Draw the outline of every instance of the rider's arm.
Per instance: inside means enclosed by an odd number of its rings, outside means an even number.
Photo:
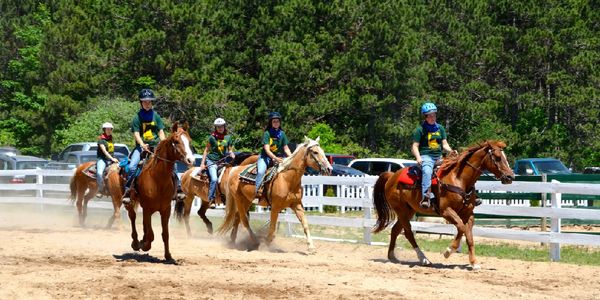
[[[136,131],[132,134],[134,134],[134,138],[137,144],[139,144],[143,149],[145,145],[145,143],[143,141],[139,132]]]
[[[288,146],[289,145],[286,145],[283,147],[284,151],[285,152],[287,157],[290,157],[292,154]]]
[[[160,129],[158,133],[160,141],[162,141],[166,139],[165,134],[163,129]]]
[[[206,146],[203,152],[201,165],[201,169],[204,169],[206,166],[206,161],[207,155],[209,151],[210,147],[210,141],[208,141]]]
[[[104,153],[105,157],[112,161],[114,160],[114,157],[110,155],[110,154],[107,150],[105,146],[106,145],[100,144],[99,146],[102,152]]]
[[[412,153],[415,157],[416,161],[420,164],[422,161],[419,150],[419,142],[413,142],[411,150]]]
[[[265,152],[271,159],[276,160],[277,160],[277,156],[271,152],[270,147],[268,144],[264,144],[263,147],[263,148],[265,151]]]
[[[443,138],[442,142],[442,146],[443,150],[444,150],[448,153],[454,152],[453,151],[452,149],[445,138],[444,140]]]

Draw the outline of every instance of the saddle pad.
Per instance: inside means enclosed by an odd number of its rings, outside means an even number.
[[[410,166],[412,167],[402,169],[399,177],[398,178],[398,183],[410,186],[414,185],[422,180],[422,173],[421,169],[417,166]],[[437,177],[433,177],[435,178],[432,178],[432,185],[437,185],[438,181]],[[439,177],[440,171],[440,170],[438,170],[437,174]]]
[[[240,178],[241,179],[250,181],[255,182],[256,177],[257,173],[257,165],[255,164],[251,164],[243,170],[242,171],[239,176]]]

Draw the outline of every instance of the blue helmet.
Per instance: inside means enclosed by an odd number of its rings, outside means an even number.
[[[273,119],[282,119],[282,117],[280,113],[278,112],[271,112],[270,114],[269,112],[268,119],[269,121]]]
[[[156,99],[154,94],[152,90],[150,89],[145,89],[147,88],[143,89],[139,92],[139,100],[142,101],[151,101]]]
[[[421,108],[421,113],[424,114],[435,113],[437,112],[437,108],[436,105],[430,102],[426,102],[428,103],[424,103]]]

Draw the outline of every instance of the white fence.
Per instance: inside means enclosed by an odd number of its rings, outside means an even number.
[[[538,232],[474,226],[474,235],[491,238],[550,243],[550,259],[560,260],[560,244],[600,246],[600,236],[588,234],[561,233],[561,219],[600,220],[600,210],[571,208],[562,208],[561,194],[600,195],[600,184],[588,184],[549,182],[514,182],[509,185],[503,185],[499,182],[479,181],[475,187],[479,190],[541,193],[551,193],[551,207],[528,207],[484,204],[476,208],[476,213],[509,216],[551,218],[551,228],[550,232]],[[322,176],[303,176],[302,183],[305,188],[303,202],[304,206],[322,209],[323,205],[357,208],[364,210],[361,218],[316,216],[306,216],[310,225],[316,225],[361,228],[363,232],[363,241],[372,245],[371,230],[375,223],[373,215],[372,189],[377,177],[344,177]],[[22,202],[66,205],[64,198],[54,198],[44,195],[50,192],[68,192],[69,188],[67,183],[49,184],[50,178],[67,178],[72,175],[72,171],[38,170],[23,170],[19,171],[0,171],[0,178],[18,175],[35,175],[38,183],[8,184],[0,184],[0,202]],[[457,229],[452,225],[422,222],[411,222],[413,230],[423,232],[445,234],[455,234]],[[26,190],[35,191],[35,196],[23,197],[8,197],[8,191]],[[295,215],[288,211],[280,214],[279,222],[299,223]],[[89,207],[95,207],[113,209],[110,203],[92,202]],[[326,196],[325,186],[335,186],[335,196]],[[268,219],[269,213],[253,213],[251,218]],[[209,216],[223,216],[223,210],[209,210]]]

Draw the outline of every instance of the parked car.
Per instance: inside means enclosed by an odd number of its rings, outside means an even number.
[[[339,154],[325,153],[326,157],[330,163],[331,165],[335,164],[347,166],[353,160],[357,158],[352,155],[343,154]]]
[[[65,149],[58,154],[52,155],[52,160],[66,162],[70,153],[80,151],[90,151],[97,152],[97,142],[84,142],[82,143],[77,143],[68,145]],[[128,146],[124,144],[114,144],[114,149],[115,153],[120,153],[127,157],[129,156],[130,152]]]
[[[76,151],[68,153],[64,163],[68,164],[69,168],[74,168],[84,163],[91,161],[97,161],[97,151]],[[122,161],[128,157],[120,152],[115,152],[113,156]]]
[[[32,156],[0,154],[0,170],[15,170],[38,169],[42,169],[48,162],[48,160]],[[11,177],[4,176],[0,177],[0,182],[5,183],[36,183],[36,175],[15,175]]]
[[[414,160],[401,159],[393,158],[366,158],[362,159],[356,159],[350,162],[348,166],[361,171],[369,175],[378,176],[382,173],[388,171],[394,172],[402,168],[415,165],[418,163]]]
[[[184,163],[180,161],[176,161],[175,165],[176,173],[177,173],[179,178],[188,170],[188,166]],[[194,154],[195,160],[194,165],[195,167],[199,167],[201,165],[202,159],[202,155],[198,154]]]
[[[586,167],[583,172],[585,174],[600,174],[600,167]]]
[[[11,146],[2,146],[4,147],[0,147],[0,154],[15,155],[20,155],[21,153],[19,150]]]
[[[363,172],[359,170],[340,164],[334,164],[336,163],[332,164],[332,170],[331,175],[334,176],[364,176],[367,175]],[[319,175],[319,172],[311,168],[312,167],[307,167],[307,169],[305,173],[305,175]]]
[[[573,174],[560,160],[553,158],[524,158],[516,161],[513,170],[516,175],[530,175],[553,174]]]

